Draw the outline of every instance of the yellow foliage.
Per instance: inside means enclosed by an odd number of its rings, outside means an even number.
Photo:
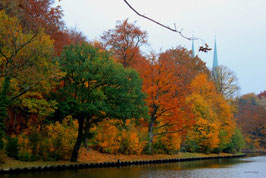
[[[18,100],[22,100],[22,105],[29,109],[29,112],[34,113],[39,112],[40,116],[45,116],[51,112],[53,112],[52,106],[54,105],[54,102],[48,103],[39,95],[44,95],[51,91],[57,83],[57,80],[65,74],[60,71],[58,63],[53,61],[53,40],[51,40],[49,35],[45,34],[43,29],[39,29],[38,32],[32,33],[24,33],[19,21],[16,17],[9,17],[4,11],[0,11],[0,42],[1,46],[0,63],[0,89],[4,78],[9,77],[11,82],[8,95],[14,96],[20,96]],[[30,99],[20,95],[21,93],[30,91],[33,92],[35,96],[28,96]]]
[[[180,149],[181,139],[178,133],[170,133],[172,134],[168,134],[164,135],[160,138],[162,143],[169,153],[178,151]]]
[[[114,153],[116,154],[120,148],[121,140],[121,136],[119,132],[119,130],[116,125],[121,126],[121,122],[117,120],[113,119],[114,120],[109,119],[105,119],[105,120],[101,122],[96,126],[98,127],[94,126],[91,130],[91,132],[94,132],[96,136],[95,136],[94,140],[99,150],[103,152]]]
[[[19,155],[27,153],[31,155],[32,153],[36,156],[42,157],[42,159],[47,160],[56,155],[56,157],[62,159],[66,160],[70,159],[71,154],[77,137],[78,124],[77,119],[73,121],[71,117],[67,117],[62,123],[57,122],[54,124],[50,124],[41,130],[39,126],[37,129],[33,127],[26,130],[18,136],[19,151]]]
[[[127,119],[125,122],[125,126],[126,126],[122,131],[122,146],[121,151],[126,154],[135,154],[140,155],[143,151],[144,147],[145,147],[147,142],[145,138],[145,137],[147,134],[147,129],[143,127],[139,126],[136,126],[135,121],[134,119]]]
[[[95,134],[93,141],[95,144],[96,148],[103,152],[112,153],[116,154],[119,152],[126,154],[137,154],[137,155],[141,154],[147,142],[146,140],[147,130],[145,127],[136,126],[135,121],[134,119],[130,119],[126,120],[123,128],[123,122],[115,119],[105,119],[105,120],[101,122],[96,126],[89,130]]]
[[[235,122],[233,119],[233,115],[230,106],[225,99],[221,94],[216,92],[213,82],[207,80],[207,76],[204,74],[200,74],[193,79],[191,83],[192,93],[191,95],[187,97],[187,102],[191,103],[192,110],[195,116],[196,123],[189,132],[187,136],[187,140],[192,140],[198,145],[200,150],[205,152],[209,152],[216,148],[221,147],[229,142],[233,134],[235,127]]]

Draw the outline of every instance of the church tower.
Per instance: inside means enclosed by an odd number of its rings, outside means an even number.
[[[218,58],[217,51],[216,40],[215,38],[214,50],[213,61],[213,65],[212,70],[214,70],[217,66],[218,68]]]
[[[218,67],[218,58],[217,51],[216,38],[215,39],[214,50],[213,61],[212,74],[216,79],[217,75],[217,70],[216,72],[215,68]]]

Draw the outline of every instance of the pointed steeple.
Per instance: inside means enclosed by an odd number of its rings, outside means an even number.
[[[192,56],[194,59],[195,55],[194,42],[194,39],[192,39]]]
[[[218,66],[218,59],[217,50],[216,41],[216,37],[215,39],[214,50],[213,63],[213,68],[211,69],[213,69]]]

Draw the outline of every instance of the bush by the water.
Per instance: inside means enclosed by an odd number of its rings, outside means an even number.
[[[67,160],[70,158],[72,150],[76,140],[78,124],[76,120],[74,122],[71,118],[67,118],[61,123],[57,122],[53,124],[48,125],[41,130],[40,127],[33,127],[28,129],[18,136],[18,158],[23,161],[46,160],[52,161],[59,160]]]
[[[14,137],[9,137],[7,141],[6,150],[7,155],[14,158],[18,158],[18,139]]]
[[[241,152],[241,151],[244,147],[245,146],[245,142],[244,138],[242,134],[238,128],[236,128],[232,137],[231,138],[229,143],[227,144],[225,149],[223,150],[224,152],[233,153]]]
[[[115,154],[119,152],[125,154],[141,154],[147,142],[146,138],[147,132],[144,128],[135,124],[135,120],[131,119],[126,120],[124,124],[120,121],[113,119],[106,119],[98,124],[96,128],[96,126],[91,129],[91,131],[94,135],[94,137],[91,141],[93,142],[95,148],[103,152]]]

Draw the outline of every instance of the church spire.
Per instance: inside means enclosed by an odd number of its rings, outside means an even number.
[[[214,50],[213,63],[213,69],[212,67],[213,71],[215,67],[218,67],[218,59],[217,50],[216,41],[216,37],[215,39]]]
[[[194,59],[195,55],[194,42],[194,39],[192,39],[192,56]]]

